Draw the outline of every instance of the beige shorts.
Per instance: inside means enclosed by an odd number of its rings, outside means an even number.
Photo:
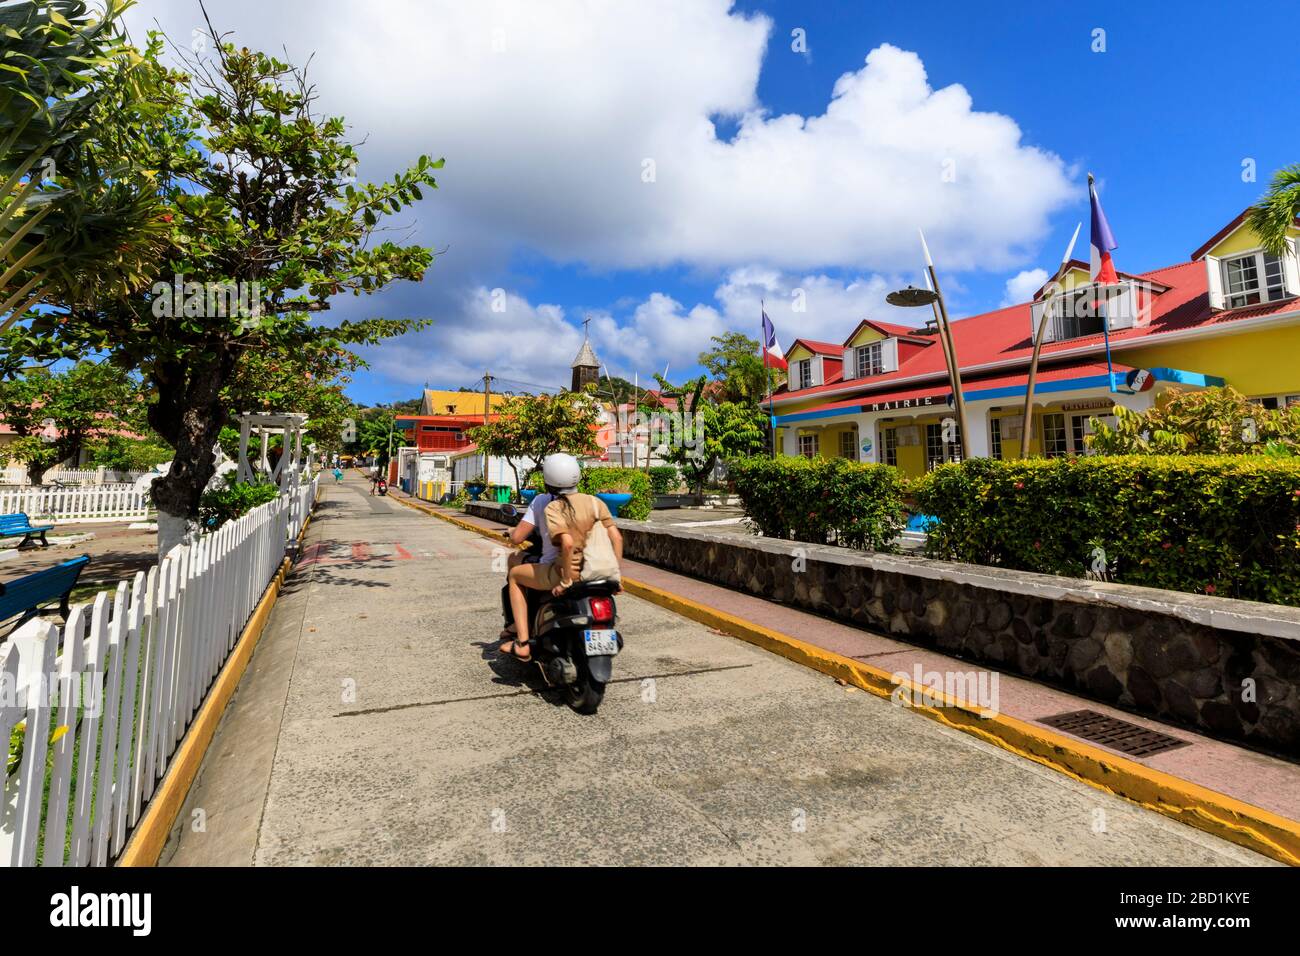
[[[549,563],[537,565],[537,575],[538,583],[542,585],[545,590],[550,590],[562,583],[558,561]]]

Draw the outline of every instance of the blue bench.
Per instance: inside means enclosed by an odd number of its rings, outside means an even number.
[[[54,525],[32,526],[26,513],[20,512],[9,514],[0,515],[0,540],[23,535],[23,540],[17,547],[22,548],[33,542],[35,537],[39,535],[41,546],[47,546],[46,533],[53,529]]]
[[[82,571],[90,559],[87,554],[49,568],[0,584],[0,621],[21,616],[14,626],[24,623],[38,614],[41,605],[58,598],[60,611],[66,621],[70,608],[70,596]]]

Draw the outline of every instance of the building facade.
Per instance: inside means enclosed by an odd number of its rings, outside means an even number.
[[[1034,390],[1030,454],[1051,457],[1084,454],[1093,416],[1106,420],[1116,404],[1143,412],[1173,386],[1194,389],[1227,384],[1268,408],[1300,401],[1300,218],[1282,257],[1268,256],[1241,214],[1198,248],[1186,262],[1140,274],[1121,273],[1119,286],[1100,289],[1090,283],[1087,263],[1067,262],[1031,301],[950,323],[966,407],[970,455],[1009,459],[1020,456],[1027,379],[1035,332],[1045,309],[1051,309]],[[862,320],[840,344],[798,339],[786,353],[790,381],[773,395],[778,447],[784,455],[816,455],[895,465],[912,476],[961,457],[961,440],[941,342],[932,327],[926,329]]]

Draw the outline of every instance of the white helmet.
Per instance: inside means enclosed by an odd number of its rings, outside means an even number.
[[[542,467],[544,483],[561,494],[567,494],[575,492],[580,478],[580,467],[576,458],[570,454],[558,453],[545,457]]]

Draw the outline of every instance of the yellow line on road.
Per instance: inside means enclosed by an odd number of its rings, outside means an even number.
[[[646,583],[622,578],[626,592],[883,698],[894,700],[922,715],[1097,788],[1289,865],[1300,866],[1300,823],[1194,783],[1113,754],[1079,740],[1003,714],[986,713],[864,663],[827,650]],[[500,534],[463,519],[397,497],[401,503],[475,533],[500,541]]]

